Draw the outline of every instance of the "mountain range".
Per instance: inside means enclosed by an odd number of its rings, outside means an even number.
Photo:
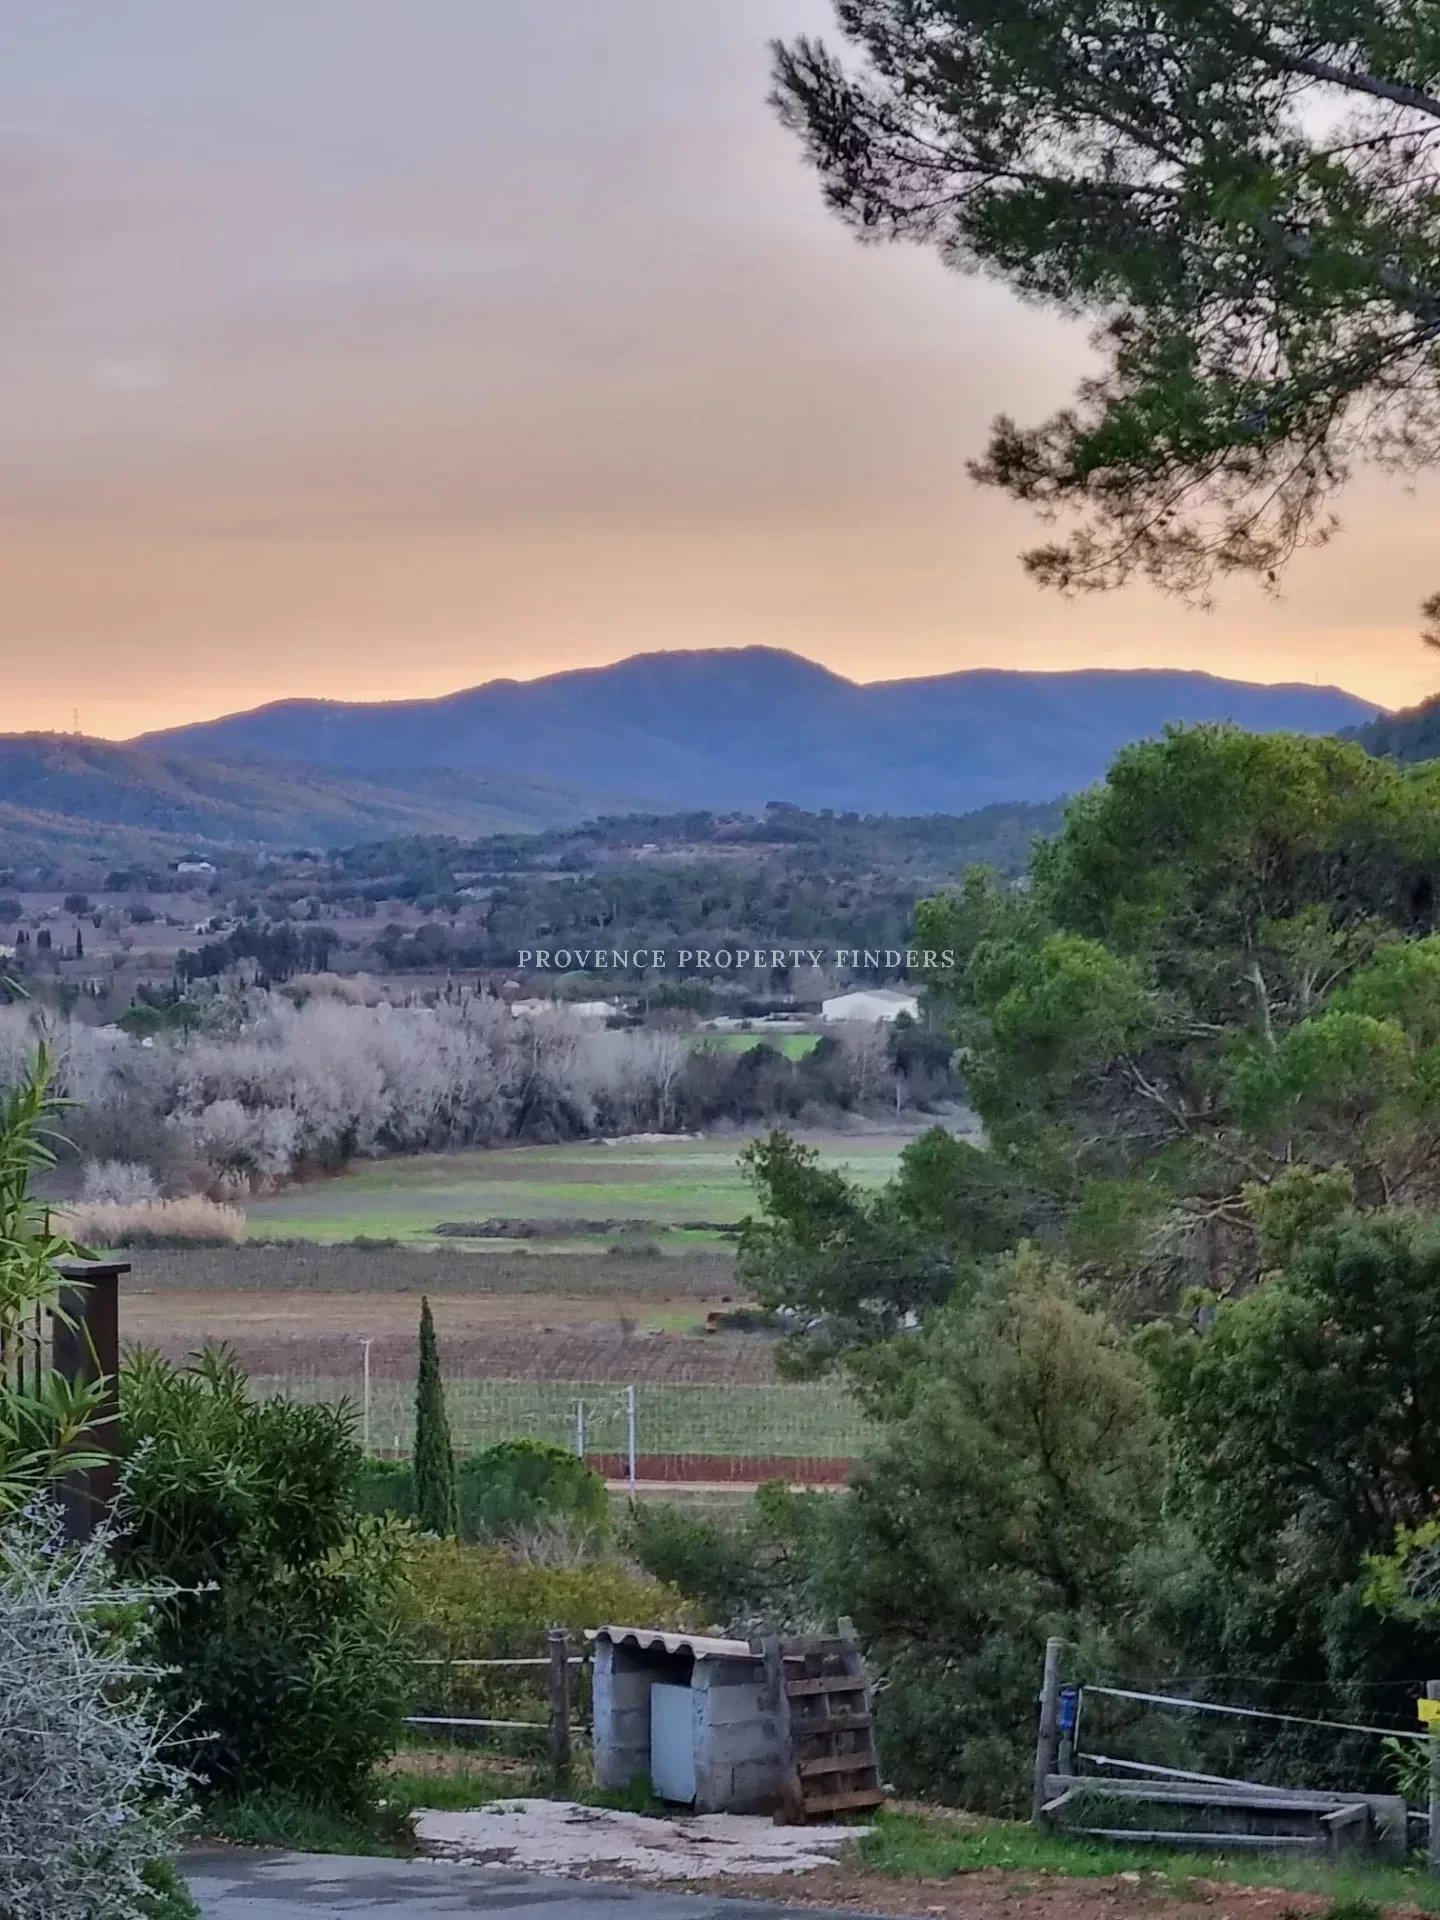
[[[1118,748],[1171,722],[1232,720],[1250,729],[1327,733],[1365,723],[1380,709],[1334,687],[1258,685],[1169,670],[1028,673],[986,670],[860,685],[795,654],[764,648],[650,654],[526,682],[499,680],[435,699],[367,705],[297,699],[147,737],[138,744],[166,752],[291,760],[366,777],[394,778],[395,769],[457,769],[627,795],[636,805],[747,808],[773,800],[871,813],[964,813],[994,802],[1052,800],[1099,780]]]
[[[515,776],[420,768],[361,775],[260,758],[229,759],[68,735],[0,735],[0,863],[7,865],[61,855],[91,855],[120,864],[132,859],[177,857],[192,848],[330,846],[410,834],[485,834],[569,824],[596,810],[597,795]]]
[[[55,735],[0,735],[0,864],[80,852],[117,860],[207,846],[337,845],[414,833],[471,836],[571,824],[602,811],[759,808],[770,800],[869,814],[966,813],[997,802],[1048,802],[1095,782],[1121,747],[1175,722],[1231,720],[1250,729],[1325,733],[1366,726],[1381,710],[1334,687],[1259,685],[1170,670],[1028,673],[987,670],[859,685],[791,652],[753,648],[652,654],[527,682],[500,680],[435,699],[374,704],[291,700],[121,743]]]

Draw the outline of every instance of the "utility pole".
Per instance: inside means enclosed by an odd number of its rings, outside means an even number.
[[[635,1499],[637,1491],[637,1387],[632,1383],[625,1389],[627,1432],[628,1489],[631,1500]]]
[[[372,1338],[362,1339],[363,1358],[363,1407],[362,1424],[363,1450],[366,1456],[370,1454],[371,1432],[371,1354]]]

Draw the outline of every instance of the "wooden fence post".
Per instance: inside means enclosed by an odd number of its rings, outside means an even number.
[[[1047,1638],[1039,1706],[1039,1720],[1035,1754],[1032,1805],[1032,1817],[1036,1824],[1043,1824],[1043,1809],[1049,1797],[1046,1786],[1047,1777],[1057,1771],[1060,1732],[1059,1725],[1062,1655],[1065,1643],[1060,1637]]]
[[[562,1628],[551,1628],[546,1636],[549,1662],[549,1750],[553,1783],[557,1788],[568,1784],[571,1772],[569,1647],[568,1632]]]
[[[57,1263],[62,1286],[57,1304],[60,1310],[53,1320],[51,1362],[54,1371],[73,1387],[104,1383],[97,1417],[81,1441],[112,1456],[102,1465],[64,1475],[56,1485],[68,1539],[76,1541],[88,1538],[106,1516],[116,1497],[119,1469],[119,1344],[118,1279],[131,1270],[129,1263],[74,1260]]]
[[[774,1711],[781,1759],[778,1803],[773,1816],[776,1825],[801,1824],[804,1820],[804,1796],[799,1770],[796,1737],[791,1723],[790,1704],[786,1688],[782,1640],[772,1635],[759,1640],[751,1639],[751,1650],[762,1654],[764,1660],[766,1705]]]

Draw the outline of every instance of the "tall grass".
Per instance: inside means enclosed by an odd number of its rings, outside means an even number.
[[[224,1246],[237,1244],[244,1240],[246,1221],[243,1210],[198,1195],[168,1200],[148,1200],[129,1203],[82,1201],[65,1210],[59,1221],[66,1234],[84,1247],[109,1249]]]

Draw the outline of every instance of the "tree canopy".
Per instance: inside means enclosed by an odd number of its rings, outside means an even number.
[[[1316,1715],[1368,1724],[1422,1672],[1440,1603],[1440,978],[1438,769],[1374,761],[1355,743],[1209,728],[1177,730],[1122,752],[1105,783],[1071,805],[1060,837],[1036,848],[1024,885],[978,871],[921,908],[915,944],[955,958],[931,978],[985,1133],[983,1148],[936,1129],[908,1146],[888,1187],[868,1191],[779,1134],[745,1156],[764,1210],[742,1232],[740,1277],[784,1316],[796,1359],[846,1371],[877,1431],[849,1492],[810,1524],[790,1614],[849,1613],[882,1663],[885,1763],[905,1785],[947,1784],[968,1804],[1004,1810],[1018,1799],[1039,1647],[1048,1632],[1072,1642],[1074,1671],[1150,1688],[1164,1672],[1214,1677],[1231,1703],[1302,1719],[1166,1724],[1125,1707],[1118,1724],[1135,1758],[1223,1777],[1379,1789],[1393,1768],[1371,1737],[1308,1724]]]
[[[1440,845],[1434,768],[1399,769],[1348,743],[1200,727],[1125,750],[1105,783],[1073,805],[1060,838],[1036,850],[1029,888],[1017,892],[980,874],[920,909],[921,944],[955,950],[958,968],[933,982],[954,1020],[968,1084],[994,1150],[1063,1211],[1073,1254],[1126,1277],[1152,1307],[1157,1276],[1227,1287],[1255,1277],[1262,1256],[1253,1195],[1302,1167],[1340,1175],[1360,1204],[1433,1204],[1440,1132],[1440,939],[1435,932]]]
[[[1048,1632],[1062,1631],[1094,1658],[1115,1659],[1138,1609],[1131,1560],[1157,1522],[1164,1476],[1164,1445],[1141,1364],[1105,1320],[1082,1305],[1063,1266],[1027,1249],[989,1264],[974,1286],[958,1293],[909,1347],[904,1395],[892,1396],[878,1444],[856,1476],[851,1497],[833,1519],[828,1576],[832,1606],[851,1614],[884,1663],[887,1711],[904,1731],[904,1753],[887,1756],[908,1782],[952,1788],[966,1805],[1013,1813],[1022,1799],[1037,1651]]]
[[[846,55],[806,37],[776,47],[776,102],[818,168],[827,202],[865,237],[919,241],[956,267],[985,269],[1033,301],[1092,320],[1102,365],[1069,406],[1035,427],[1001,416],[975,475],[1071,526],[1026,557],[1034,576],[1066,590],[1113,587],[1136,575],[1202,598],[1218,575],[1243,571],[1273,578],[1299,546],[1328,536],[1335,495],[1359,461],[1412,469],[1434,462],[1440,440],[1440,198],[1435,163],[1440,125],[1440,9],[1433,0],[1104,0],[834,0]]]
[[[868,1193],[822,1162],[817,1152],[778,1130],[749,1144],[739,1156],[763,1209],[742,1224],[736,1277],[763,1305],[786,1314],[789,1334],[781,1355],[791,1372],[821,1371],[839,1359],[855,1359],[892,1340],[951,1298],[962,1270],[1013,1245],[1023,1231],[1040,1223],[1036,1202],[1002,1160],[936,1127],[911,1142],[901,1153],[898,1177],[879,1192]]]

